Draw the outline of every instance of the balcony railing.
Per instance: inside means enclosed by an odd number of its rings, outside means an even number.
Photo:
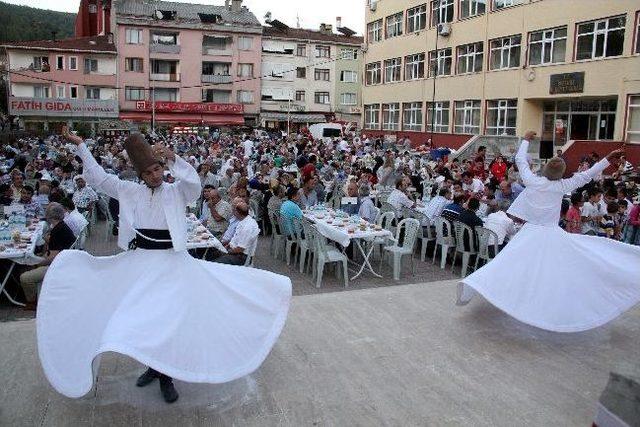
[[[201,82],[205,83],[209,83],[224,84],[232,83],[233,79],[231,75],[209,75],[203,74],[201,78]]]
[[[207,46],[203,46],[203,55],[218,56],[232,56],[233,54],[231,47],[227,47],[223,49],[218,48],[218,47]]]
[[[179,54],[181,51],[181,46],[179,45],[170,45],[155,43],[151,43],[150,46],[150,53],[156,53],[175,54]]]
[[[179,82],[180,80],[180,74],[178,73],[171,74],[159,73],[151,73],[150,76],[150,80],[155,81],[175,82]]]

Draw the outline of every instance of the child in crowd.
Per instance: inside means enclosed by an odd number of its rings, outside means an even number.
[[[566,224],[565,230],[570,233],[578,234],[582,234],[582,228],[581,211],[583,204],[583,199],[581,193],[574,193],[571,197],[571,205],[568,210],[565,216]]]
[[[588,200],[583,205],[581,210],[582,222],[582,234],[598,235],[599,231],[599,224],[604,214],[600,206],[600,201],[602,197],[602,191],[596,188],[593,188],[588,191]]]
[[[617,216],[619,211],[619,207],[618,203],[614,201],[615,202],[609,202],[607,206],[607,213],[603,215],[600,221],[600,229],[598,234],[604,237],[619,240],[620,234],[620,229],[619,224],[617,220]]]

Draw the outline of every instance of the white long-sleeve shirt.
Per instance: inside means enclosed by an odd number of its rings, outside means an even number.
[[[610,163],[606,158],[597,163],[587,171],[574,174],[571,178],[551,181],[545,177],[537,176],[531,171],[527,158],[529,141],[523,140],[515,158],[525,189],[512,204],[508,212],[511,215],[533,224],[547,226],[558,226],[560,217],[562,200],[564,196],[587,184],[606,169]]]

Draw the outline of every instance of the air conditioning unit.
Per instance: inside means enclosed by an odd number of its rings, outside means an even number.
[[[371,0],[370,5],[370,7],[369,5],[371,11],[374,12],[377,10],[377,1],[379,0]]]
[[[362,52],[366,53],[368,50],[368,45],[367,43],[363,43],[360,48]]]
[[[438,31],[439,35],[446,37],[450,35],[451,33],[451,24],[447,23],[443,23],[438,25]]]

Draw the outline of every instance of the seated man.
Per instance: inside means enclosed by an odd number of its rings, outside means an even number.
[[[503,200],[499,202],[494,202],[489,205],[489,214],[484,221],[484,227],[496,233],[497,239],[497,243],[493,235],[489,240],[489,246],[490,254],[494,257],[495,243],[500,248],[504,247],[506,239],[515,236],[516,231],[514,222],[506,213],[510,206],[508,201]]]
[[[403,217],[402,212],[403,208],[414,208],[416,204],[410,199],[406,193],[410,183],[411,182],[403,177],[397,180],[395,185],[395,189],[391,192],[387,200],[388,203],[392,205],[394,209],[398,220]]]
[[[282,231],[285,235],[289,236],[294,234],[293,221],[294,218],[302,219],[303,213],[299,205],[300,195],[299,191],[294,187],[290,187],[286,192],[287,200],[282,203],[280,210],[282,221],[284,228]]]
[[[358,215],[361,202],[358,198],[358,188],[356,182],[350,182],[347,186],[346,197],[348,198],[355,199],[355,203],[351,203],[341,204],[341,210],[345,212],[350,215]]]
[[[72,197],[72,200],[77,208],[81,213],[89,211],[90,215],[98,200],[98,195],[91,187],[87,186],[85,179],[82,175],[78,175],[75,177],[76,189]]]
[[[452,222],[458,220],[458,218],[463,209],[462,205],[464,202],[465,197],[464,194],[455,194],[452,202],[443,209],[441,216],[446,219]]]
[[[234,215],[238,221],[230,241],[223,243],[228,252],[214,259],[215,262],[224,264],[237,265],[244,265],[247,258],[255,248],[260,230],[257,223],[249,214],[249,206],[245,201],[240,201],[234,205]]]
[[[478,198],[472,197],[467,203],[467,208],[463,208],[456,220],[471,227],[473,231],[473,237],[474,241],[477,241],[477,237],[475,233],[475,226],[483,227],[483,223],[481,219],[477,216],[477,212],[480,206],[480,202]],[[465,234],[465,240],[464,242],[465,250],[470,250],[470,245],[467,234]]]
[[[446,206],[450,204],[451,191],[447,188],[443,188],[439,190],[439,191],[437,196],[430,200],[424,210],[425,214],[429,220],[433,222],[435,218],[441,215]]]
[[[377,217],[379,210],[375,206],[370,196],[370,187],[366,184],[362,184],[359,189],[358,194],[360,198],[360,205],[358,215],[363,219],[370,223],[374,223]]]
[[[20,198],[16,203],[24,208],[24,212],[27,217],[34,218],[41,218],[43,215],[43,210],[42,206],[33,200],[34,191],[31,186],[26,185],[22,187],[21,192]]]
[[[207,225],[214,235],[219,238],[226,230],[229,224],[229,221],[233,213],[231,205],[226,201],[221,198],[219,193],[216,189],[210,188],[205,188],[201,221]]]
[[[50,228],[45,259],[32,270],[24,272],[20,277],[20,281],[24,291],[27,303],[25,310],[35,310],[36,306],[39,289],[47,271],[48,267],[62,250],[68,249],[72,246],[76,239],[72,231],[64,221],[65,212],[63,207],[57,203],[50,203],[47,207],[45,215]]]
[[[65,210],[65,216],[64,221],[69,227],[72,231],[76,238],[88,224],[88,220],[76,209],[72,201],[68,198],[65,198],[61,200],[60,199],[60,203]]]

